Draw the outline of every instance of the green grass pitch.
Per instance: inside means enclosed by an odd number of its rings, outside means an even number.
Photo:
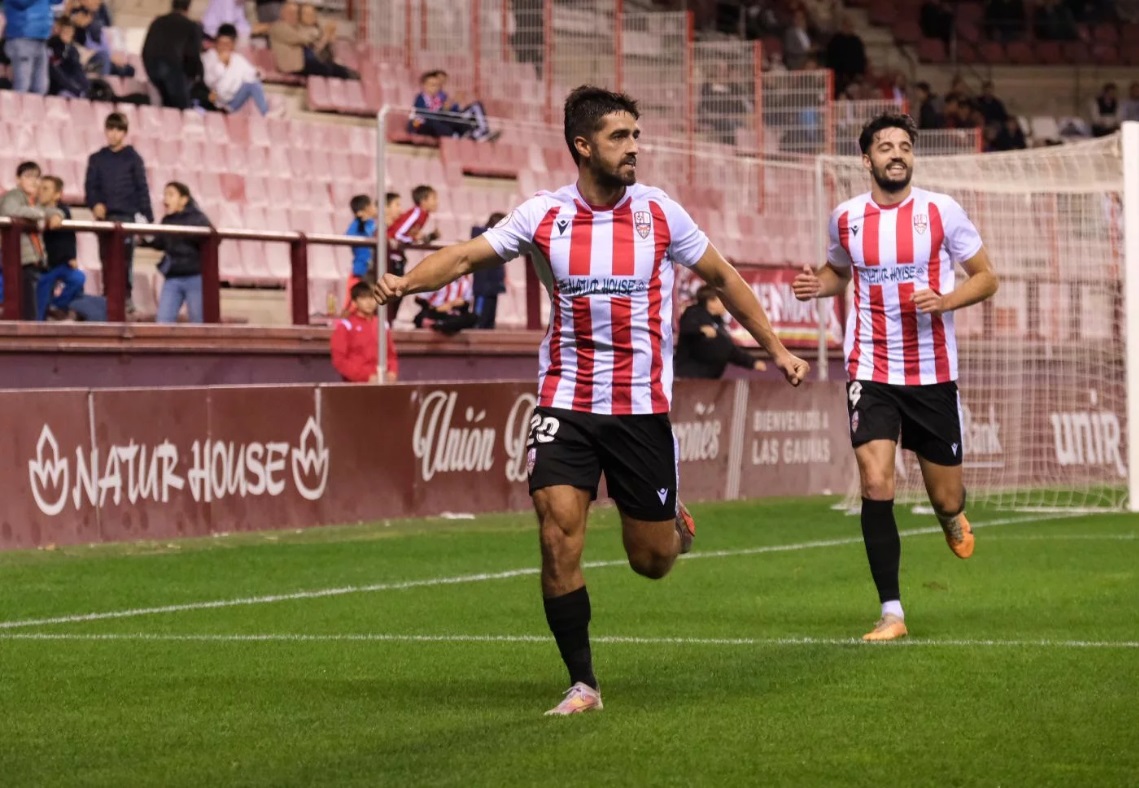
[[[151,544],[103,546],[0,555],[0,782],[3,786],[688,785],[1122,786],[1139,784],[1139,519],[1128,515],[1031,515],[972,509],[978,548],[969,562],[953,558],[931,518],[899,512],[903,541],[903,594],[912,638],[902,644],[866,645],[854,640],[873,625],[878,609],[855,519],[830,510],[828,501],[817,499],[693,506],[699,528],[695,551],[662,582],[645,581],[624,566],[614,511],[595,510],[587,540],[595,661],[607,708],[598,714],[556,719],[541,716],[567,686],[563,668],[547,632],[538,591],[536,535],[531,516],[496,516],[461,522],[426,520]]]

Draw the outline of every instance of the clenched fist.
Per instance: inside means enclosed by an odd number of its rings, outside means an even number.
[[[393,299],[401,298],[404,294],[407,288],[407,278],[390,273],[386,273],[374,287],[374,293],[378,301],[381,305],[386,304]]]
[[[784,375],[787,381],[793,386],[797,386],[805,380],[810,368],[808,362],[788,352],[774,359],[773,360],[776,366]]]

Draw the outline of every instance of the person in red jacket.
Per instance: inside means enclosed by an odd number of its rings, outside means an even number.
[[[332,363],[345,381],[375,383],[380,382],[378,371],[378,304],[372,290],[372,286],[364,280],[353,285],[351,296],[355,310],[350,312],[336,323],[331,341]],[[389,330],[387,334],[387,372],[382,381],[388,383],[395,382],[398,374],[398,361],[392,334]]]

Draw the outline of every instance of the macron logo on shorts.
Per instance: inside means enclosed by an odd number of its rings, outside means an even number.
[[[668,496],[668,488],[662,488],[656,491],[661,502],[663,505],[666,501]]]

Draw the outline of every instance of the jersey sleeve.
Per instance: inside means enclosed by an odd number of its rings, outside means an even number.
[[[500,258],[506,262],[529,251],[539,224],[545,212],[546,201],[539,195],[527,200],[512,211],[494,227],[490,228],[480,236],[487,240]]]
[[[951,262],[958,264],[964,263],[976,255],[980,250],[983,244],[979,233],[960,204],[954,200],[950,199],[942,206],[945,240]]]
[[[829,239],[827,261],[834,266],[841,268],[850,268],[853,263],[846,246],[849,242],[840,231],[840,222],[846,211],[841,208],[832,213],[829,223],[828,234]]]
[[[671,239],[668,251],[671,259],[682,266],[690,268],[698,262],[704,254],[709,244],[709,239],[683,207],[671,199],[667,199],[662,202],[668,224]]]

